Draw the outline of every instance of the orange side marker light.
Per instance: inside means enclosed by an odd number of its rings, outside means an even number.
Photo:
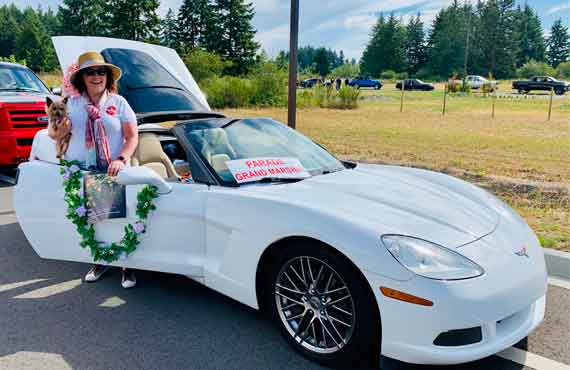
[[[393,289],[385,287],[380,287],[380,291],[387,297],[406,302],[419,305],[426,306],[433,306],[433,302],[426,299],[422,298],[409,294]]]

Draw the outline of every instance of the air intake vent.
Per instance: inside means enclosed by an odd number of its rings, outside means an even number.
[[[462,329],[453,330],[441,333],[434,341],[434,344],[438,346],[444,346],[449,347],[456,346],[460,346],[472,344],[480,342],[482,339],[482,332],[481,327],[476,327],[472,328]]]

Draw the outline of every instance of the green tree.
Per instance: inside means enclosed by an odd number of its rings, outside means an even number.
[[[199,83],[213,77],[219,77],[224,69],[229,66],[230,62],[224,61],[219,55],[196,48],[190,51],[183,56],[183,60],[188,69],[198,84]]]
[[[562,20],[558,19],[553,24],[551,30],[551,34],[547,41],[548,48],[547,59],[550,65],[555,68],[561,63],[570,60],[570,35],[567,27],[562,24]]]
[[[530,78],[534,76],[544,76],[548,75],[551,76],[555,75],[555,71],[552,67],[547,64],[543,62],[539,62],[532,60],[524,64],[521,68],[517,69],[517,75],[522,78]]]
[[[0,56],[7,57],[11,55],[15,54],[16,46],[16,39],[19,32],[19,28],[17,20],[13,13],[15,9],[11,9],[7,6],[2,6],[0,9]],[[15,10],[19,13],[20,11],[16,8]]]
[[[216,31],[207,34],[213,36],[211,45],[209,45],[208,50],[216,52],[225,59],[231,61],[232,65],[227,68],[225,72],[233,75],[242,75],[248,73],[253,67],[255,63],[255,58],[259,45],[254,39],[256,31],[251,23],[254,16],[253,3],[247,3],[243,0],[217,0],[213,6],[213,15],[219,22],[215,28]]]
[[[320,76],[325,77],[330,73],[331,69],[331,62],[325,48],[318,48],[316,52],[314,59],[315,70]]]
[[[26,8],[23,13],[23,21],[16,38],[16,51],[15,55],[17,59],[25,59],[28,67],[35,71],[45,71],[51,69],[49,64],[51,41],[43,28],[39,18],[35,11],[31,8]]]
[[[406,37],[405,48],[407,61],[408,65],[407,70],[410,75],[414,76],[420,68],[422,68],[426,62],[426,49],[425,40],[424,25],[420,17],[419,12],[415,18],[411,18],[406,28]]]
[[[516,48],[514,10],[513,11],[514,0],[489,0],[478,7],[479,24],[476,30],[477,37],[473,46],[474,49],[480,51],[478,58],[473,59],[477,65],[478,72],[485,75],[490,73],[497,78],[507,78],[513,76],[515,71],[515,58]]]
[[[352,78],[356,77],[361,74],[360,73],[360,68],[358,64],[354,64],[346,63],[342,65],[337,67],[331,71],[330,75],[334,78],[339,77],[347,77]]]
[[[540,61],[545,61],[545,53],[546,49],[540,20],[537,13],[527,4],[525,4],[524,9],[518,8],[514,15],[515,23],[515,37],[517,49],[516,52],[516,65],[518,68],[531,60]]]
[[[565,79],[570,79],[570,61],[566,61],[559,64],[556,69],[556,73],[558,78]]]
[[[386,21],[383,15],[380,16],[372,30],[371,38],[363,53],[360,66],[363,73],[378,77],[383,70],[389,70],[402,71],[406,69],[405,62],[405,47],[406,33],[405,28],[395,16],[392,14]]]
[[[173,11],[170,7],[165,17],[161,22],[160,39],[161,44],[167,47],[177,49],[178,47],[177,30],[178,32],[178,23]]]
[[[63,0],[63,4],[59,6],[58,15],[58,22],[60,26],[59,34],[71,35],[100,36],[106,36],[109,32],[109,19],[108,12],[110,12],[109,5],[106,0]]]
[[[179,10],[177,19],[178,21],[177,30],[178,28],[176,39],[181,50],[191,50],[200,47],[211,50],[210,44],[212,39],[214,39],[217,32],[214,21],[210,0],[184,0]]]
[[[160,4],[158,0],[109,0],[108,9],[110,35],[114,37],[138,41],[159,42],[160,20],[157,11]]]

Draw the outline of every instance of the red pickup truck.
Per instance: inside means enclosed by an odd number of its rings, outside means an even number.
[[[35,134],[39,129],[47,128],[48,118],[45,109],[46,96],[54,97],[52,93],[40,79],[28,68],[19,64],[0,62],[0,167],[15,167],[21,162],[27,160],[30,154],[31,146]]]

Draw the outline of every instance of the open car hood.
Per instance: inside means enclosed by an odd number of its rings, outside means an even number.
[[[202,111],[210,109],[207,100],[176,51],[166,47],[128,40],[99,37],[71,36],[57,36],[52,39],[62,71],[66,71],[69,66],[77,61],[79,55],[88,51],[96,51],[102,54],[106,61],[120,67],[124,73],[119,82],[119,93],[125,97],[136,113],[146,113],[159,110],[164,111],[193,109]],[[156,106],[147,103],[154,102]]]

